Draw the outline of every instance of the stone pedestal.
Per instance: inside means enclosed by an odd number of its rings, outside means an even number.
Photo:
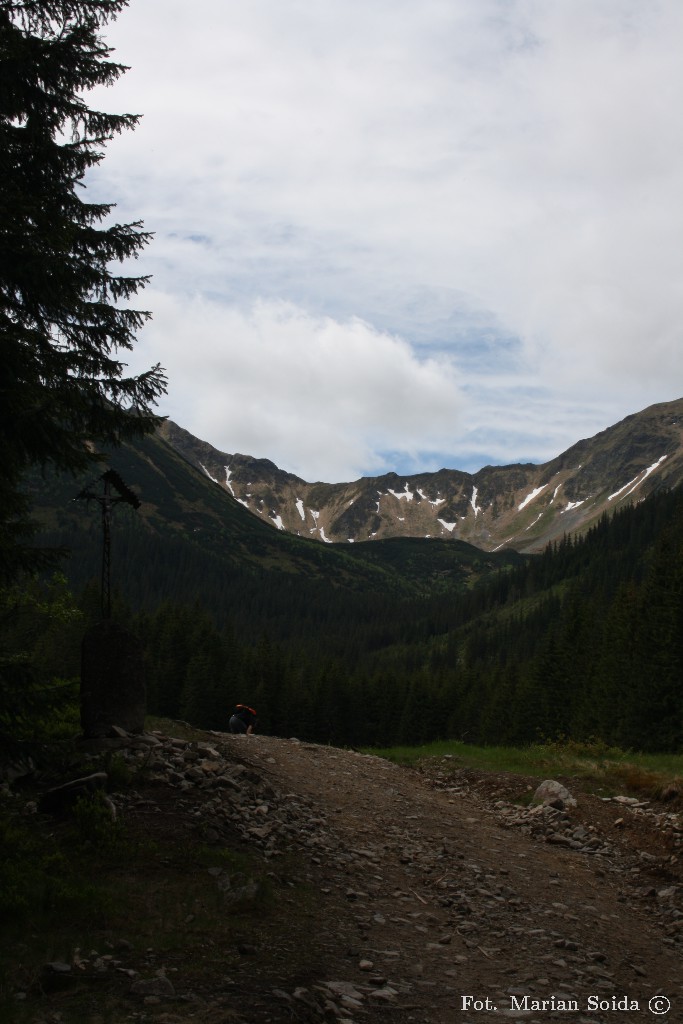
[[[81,724],[84,737],[91,738],[108,736],[116,725],[130,734],[143,732],[146,707],[146,696],[142,645],[137,637],[116,623],[106,620],[91,628],[86,634],[82,643],[81,676]]]

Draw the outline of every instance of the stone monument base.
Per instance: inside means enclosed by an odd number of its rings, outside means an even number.
[[[129,733],[143,733],[146,708],[146,694],[142,645],[137,637],[115,622],[105,620],[92,627],[86,634],[82,643],[81,672],[81,725],[85,738],[103,737],[111,734],[113,727],[117,726]]]

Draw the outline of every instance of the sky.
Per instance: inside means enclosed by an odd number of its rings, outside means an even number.
[[[126,362],[135,374],[158,362],[166,368],[170,387],[158,410],[221,451],[265,458],[309,481],[342,482],[393,470],[404,475],[447,467],[473,472],[485,465],[548,461],[575,443],[656,402],[683,398],[683,60],[683,4],[676,0],[251,0],[134,0],[103,33],[129,71],[112,88],[87,95],[94,108],[144,115],[137,129],[114,139],[88,183],[88,198],[116,202],[116,221],[142,220],[154,237],[134,267],[153,278],[136,303],[154,314]]]

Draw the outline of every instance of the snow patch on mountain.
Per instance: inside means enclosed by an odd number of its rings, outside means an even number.
[[[200,467],[209,479],[220,486],[220,482],[214,477],[213,477],[209,471],[203,463],[199,463]]]
[[[406,481],[404,491],[400,492],[394,491],[389,488],[388,493],[400,500],[405,499],[411,502],[414,498],[414,493],[409,490],[408,482]]]
[[[546,484],[532,490],[523,500],[518,507],[518,511],[521,511],[532,501],[541,493],[546,489],[547,485]]]
[[[446,499],[437,497],[437,498],[433,500],[428,497],[422,489],[418,488],[417,487],[416,491],[419,496],[424,500],[434,507],[437,507],[441,504],[445,503]]]
[[[567,512],[579,507],[584,504],[586,499],[582,499],[582,500],[574,502],[569,502],[565,508],[561,510],[561,514],[563,515]]]
[[[624,485],[621,489],[608,496],[608,502],[622,495],[625,497],[629,496],[667,457],[667,455],[663,455],[653,464],[639,474],[628,483]]]

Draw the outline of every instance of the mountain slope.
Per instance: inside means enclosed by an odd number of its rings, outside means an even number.
[[[548,463],[486,467],[474,474],[447,469],[405,477],[392,473],[341,484],[310,483],[283,471],[267,460],[220,452],[170,421],[164,424],[161,433],[184,457],[260,519],[281,530],[325,542],[349,542],[400,537],[435,538],[466,541],[487,552],[506,547],[528,553],[540,551],[550,541],[571,533],[582,533],[605,512],[642,499],[661,487],[670,488],[683,481],[683,398],[672,402],[654,405],[579,443]]]
[[[300,595],[305,584],[311,587],[310,601],[325,600],[330,590],[414,596],[445,587],[467,587],[474,579],[520,560],[514,553],[485,554],[469,544],[436,544],[389,541],[391,552],[384,562],[381,544],[372,560],[350,546],[327,547],[308,539],[272,529],[270,525],[245,511],[241,504],[158,435],[107,453],[107,462],[93,469],[87,478],[33,475],[27,487],[36,517],[43,526],[40,542],[72,550],[66,569],[72,583],[80,585],[97,574],[100,566],[102,533],[100,511],[96,503],[74,500],[84,486],[96,493],[102,489],[96,478],[110,465],[142,502],[137,513],[125,504],[114,509],[112,520],[112,580],[123,589],[134,606],[153,605],[166,598],[223,605],[252,600],[260,605],[291,600],[282,594],[294,585]]]

